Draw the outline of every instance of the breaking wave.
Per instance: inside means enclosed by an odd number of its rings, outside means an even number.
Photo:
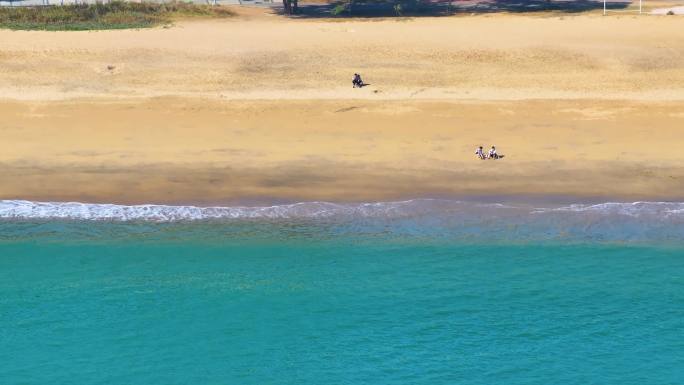
[[[634,242],[681,244],[684,240],[684,203],[651,202],[585,204],[546,206],[519,204],[495,204],[433,199],[418,199],[409,201],[349,204],[345,203],[311,202],[259,207],[203,207],[191,206],[88,204],[84,203],[36,202],[17,200],[0,200],[0,239],[13,240],[48,234],[62,234],[65,225],[73,231],[71,236],[96,237],[116,239],[133,234],[157,234],[161,231],[172,239],[186,237],[190,233],[221,240],[225,237],[244,233],[245,237],[253,237],[256,232],[267,239],[306,234],[318,237],[338,237],[344,234],[353,234],[364,237],[391,236],[401,239],[439,238],[447,241],[486,242],[500,241],[511,242],[545,241]]]
[[[166,222],[226,219],[293,219],[347,217],[397,217],[414,215],[427,210],[439,208],[448,201],[440,202],[431,200],[377,203],[344,204],[325,202],[309,202],[271,206],[253,207],[244,206],[224,207],[175,206],[150,204],[138,205],[95,204],[72,202],[36,202],[21,200],[1,200],[0,205],[0,219],[60,219],[83,220],[128,221],[143,221]],[[461,202],[450,202],[446,205],[454,208],[461,206]]]
[[[56,219],[110,221],[142,221],[165,222],[231,219],[304,219],[327,218],[400,218],[433,215],[439,217],[464,216],[471,218],[492,217],[507,218],[525,216],[556,216],[562,214],[586,217],[615,219],[627,217],[671,221],[684,221],[684,202],[650,202],[583,204],[576,204],[565,206],[547,207],[519,204],[479,203],[433,199],[417,199],[395,202],[360,203],[305,202],[301,203],[255,207],[243,206],[221,207],[180,206],[147,204],[138,205],[96,204],[72,202],[37,202],[22,200],[0,200],[0,219]]]

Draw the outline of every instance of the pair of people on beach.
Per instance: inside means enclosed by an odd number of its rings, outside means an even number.
[[[476,149],[475,153],[478,157],[478,158],[483,160],[486,159],[499,159],[503,157],[503,155],[499,155],[496,150],[495,146],[492,146],[490,150],[489,150],[487,154],[484,153],[483,148],[484,147],[480,146]]]

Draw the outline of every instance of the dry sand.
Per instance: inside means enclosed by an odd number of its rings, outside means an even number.
[[[252,9],[240,9],[241,16],[230,20],[181,22],[169,29],[89,32],[0,32],[0,199],[73,200],[90,202],[219,204],[309,200],[356,201],[426,197],[539,196],[571,200],[684,200],[684,29],[679,17],[571,15],[490,15],[435,18],[345,21],[329,20],[290,20]],[[506,157],[499,161],[478,161],[473,154],[476,146],[495,144]],[[350,87],[352,73],[360,72],[371,85],[361,90]]]

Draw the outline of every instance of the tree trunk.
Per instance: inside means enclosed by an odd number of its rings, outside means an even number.
[[[298,0],[292,0],[293,2],[293,4],[292,13],[297,14],[298,12]]]

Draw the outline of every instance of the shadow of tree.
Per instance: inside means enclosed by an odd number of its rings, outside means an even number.
[[[443,16],[470,13],[481,14],[502,12],[519,13],[548,12],[577,13],[603,9],[603,1],[599,0],[455,0],[451,1],[445,0],[358,0],[351,2],[342,0],[326,4],[299,4],[299,13],[290,17],[297,18],[328,18],[332,17],[343,18],[365,18],[403,16],[411,17],[420,16]],[[630,6],[631,1],[617,1],[613,0],[607,4],[607,8],[613,10],[624,9]],[[282,8],[277,11],[282,14]]]

